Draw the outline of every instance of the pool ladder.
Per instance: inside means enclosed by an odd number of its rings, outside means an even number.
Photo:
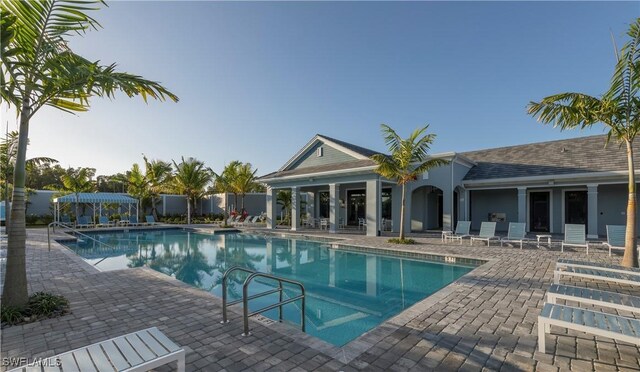
[[[225,324],[228,323],[227,311],[227,307],[240,303],[243,303],[243,336],[247,336],[251,334],[249,328],[249,317],[277,308],[279,309],[278,321],[282,323],[283,319],[282,307],[287,304],[300,300],[301,302],[301,330],[305,333],[305,290],[304,285],[300,282],[272,275],[251,270],[237,266],[233,266],[225,271],[222,278],[222,283],[223,319],[221,323]],[[249,274],[243,284],[243,292],[242,299],[229,302],[227,298],[227,280],[231,274],[236,271],[241,271]],[[254,279],[259,277],[274,280],[278,282],[278,287],[274,289],[248,296],[248,287]],[[275,293],[279,293],[279,301],[276,303],[255,311],[249,313],[248,302],[247,301]],[[301,294],[297,296],[287,299],[283,299],[283,283],[287,283],[299,287]]]
[[[47,228],[47,232],[48,250],[51,251],[51,229],[55,234],[55,227],[58,226],[70,230],[77,235],[82,236],[82,237],[93,241],[113,250],[117,248],[94,238],[81,232],[69,225],[61,222],[54,221],[48,224]],[[92,265],[96,266],[103,261],[109,257],[104,257],[97,262]]]

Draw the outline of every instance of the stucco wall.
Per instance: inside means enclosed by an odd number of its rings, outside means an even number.
[[[53,209],[51,199],[56,193],[55,191],[43,190],[37,190],[28,194],[27,201],[26,214],[40,215],[53,214]]]
[[[518,218],[518,198],[517,189],[501,189],[497,190],[474,190],[470,191],[471,209],[471,230],[480,230],[481,222],[488,221],[489,213],[506,213],[506,218],[505,222],[498,222],[496,226],[496,231],[508,231],[508,222],[517,222]]]

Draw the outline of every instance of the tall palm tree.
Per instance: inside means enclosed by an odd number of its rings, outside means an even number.
[[[227,182],[228,189],[224,192],[231,192],[234,196],[234,210],[238,211],[238,196],[241,192],[240,171],[242,164],[240,161],[233,161],[227,164],[223,170],[222,175]]]
[[[150,161],[143,153],[143,157],[145,164],[145,177],[147,185],[147,194],[150,199],[151,207],[151,212],[155,220],[158,220],[156,204],[160,193],[164,192],[168,189],[170,180],[172,176],[172,167],[171,163],[155,159]]]
[[[290,221],[290,216],[292,209],[292,190],[278,190],[277,194],[276,199],[277,204],[281,206],[281,208],[285,213],[283,222],[289,225]]]
[[[187,223],[191,224],[191,206],[196,200],[204,195],[208,184],[212,181],[214,172],[209,168],[205,167],[204,163],[196,159],[191,157],[186,160],[182,156],[182,160],[179,164],[174,161],[175,173],[172,179],[173,191],[186,196],[187,202]]]
[[[626,145],[628,168],[628,196],[625,247],[622,265],[629,267],[638,267],[638,255],[636,231],[636,192],[635,169],[633,154],[633,142],[640,128],[640,17],[630,26],[627,34],[630,38],[616,55],[617,61],[609,89],[600,98],[581,93],[568,92],[545,97],[539,102],[530,102],[527,108],[529,114],[537,117],[538,121],[546,124],[551,123],[562,130],[588,128],[597,123],[602,123],[608,128],[607,139],[602,145],[606,146],[612,138],[621,145]]]
[[[134,163],[131,170],[127,172],[126,176],[124,180],[127,185],[127,193],[133,197],[139,200],[141,209],[144,209],[148,204],[150,199],[148,192],[148,183],[144,173],[142,171],[137,163]],[[137,217],[140,217],[140,210]]]
[[[145,101],[149,98],[163,100],[167,98],[177,102],[177,97],[158,83],[133,74],[118,72],[115,64],[102,65],[97,61],[93,62],[76,54],[69,48],[67,40],[72,35],[83,35],[88,29],[99,29],[99,23],[86,13],[104,4],[102,0],[24,0],[22,1],[0,1],[0,99],[16,109],[18,114],[19,132],[12,197],[11,216],[8,228],[8,248],[4,290],[2,296],[3,304],[21,307],[27,303],[28,297],[25,256],[26,231],[25,224],[25,168],[29,126],[32,118],[43,106],[50,106],[69,113],[87,111],[89,107],[89,99],[94,96],[113,98],[117,91],[122,91],[130,97],[140,95]]]
[[[241,197],[241,211],[244,212],[245,206],[244,202],[246,194],[250,192],[254,192],[258,186],[258,184],[256,181],[256,177],[257,169],[252,169],[251,163],[241,163],[238,168],[237,177],[235,181],[236,186],[235,188]]]
[[[226,197],[227,193],[231,191],[232,187],[231,184],[232,180],[230,179],[228,174],[223,171],[221,174],[213,173],[214,182],[209,194],[219,193],[223,193],[225,199],[224,202],[225,206],[223,209],[223,226],[227,226],[227,216]]]
[[[377,165],[375,172],[386,178],[393,180],[402,187],[401,200],[400,227],[399,240],[405,240],[404,222],[405,216],[406,192],[406,184],[416,180],[422,174],[432,168],[444,165],[448,163],[446,160],[428,157],[429,149],[436,137],[436,134],[426,134],[428,125],[413,131],[407,139],[403,139],[388,125],[382,124],[381,126],[384,139],[391,155],[377,154],[370,157]]]
[[[5,201],[5,206],[9,207],[10,183],[12,189],[12,184],[15,164],[17,153],[19,133],[16,130],[8,133],[7,137],[3,138],[0,142],[0,190],[1,198]],[[27,172],[31,171],[41,166],[53,164],[59,162],[55,159],[47,157],[34,157],[26,160],[25,168]]]

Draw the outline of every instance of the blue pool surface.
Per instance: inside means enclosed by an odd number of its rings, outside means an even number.
[[[452,282],[473,269],[473,266],[453,265],[407,258],[331,248],[331,243],[300,238],[296,239],[263,234],[231,233],[209,234],[176,229],[162,230],[86,233],[112,248],[81,237],[78,242],[61,242],[100,270],[110,270],[146,266],[221,297],[221,276],[226,269],[236,265],[300,281],[306,288],[306,325],[308,333],[337,346],[342,346]],[[284,305],[284,320],[297,325],[300,321],[300,302]],[[240,298],[245,275],[239,273],[231,278],[229,289],[230,300]],[[249,308],[255,310],[277,302],[277,293],[251,301]],[[266,279],[259,279],[250,286],[250,293],[256,293],[275,288],[276,284]],[[285,297],[295,297],[299,292],[294,286],[286,286]],[[273,319],[278,319],[277,309],[262,314]]]

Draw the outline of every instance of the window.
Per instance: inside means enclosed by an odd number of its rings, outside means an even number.
[[[317,157],[322,157],[323,155],[323,149],[322,147],[318,147],[317,150]]]

